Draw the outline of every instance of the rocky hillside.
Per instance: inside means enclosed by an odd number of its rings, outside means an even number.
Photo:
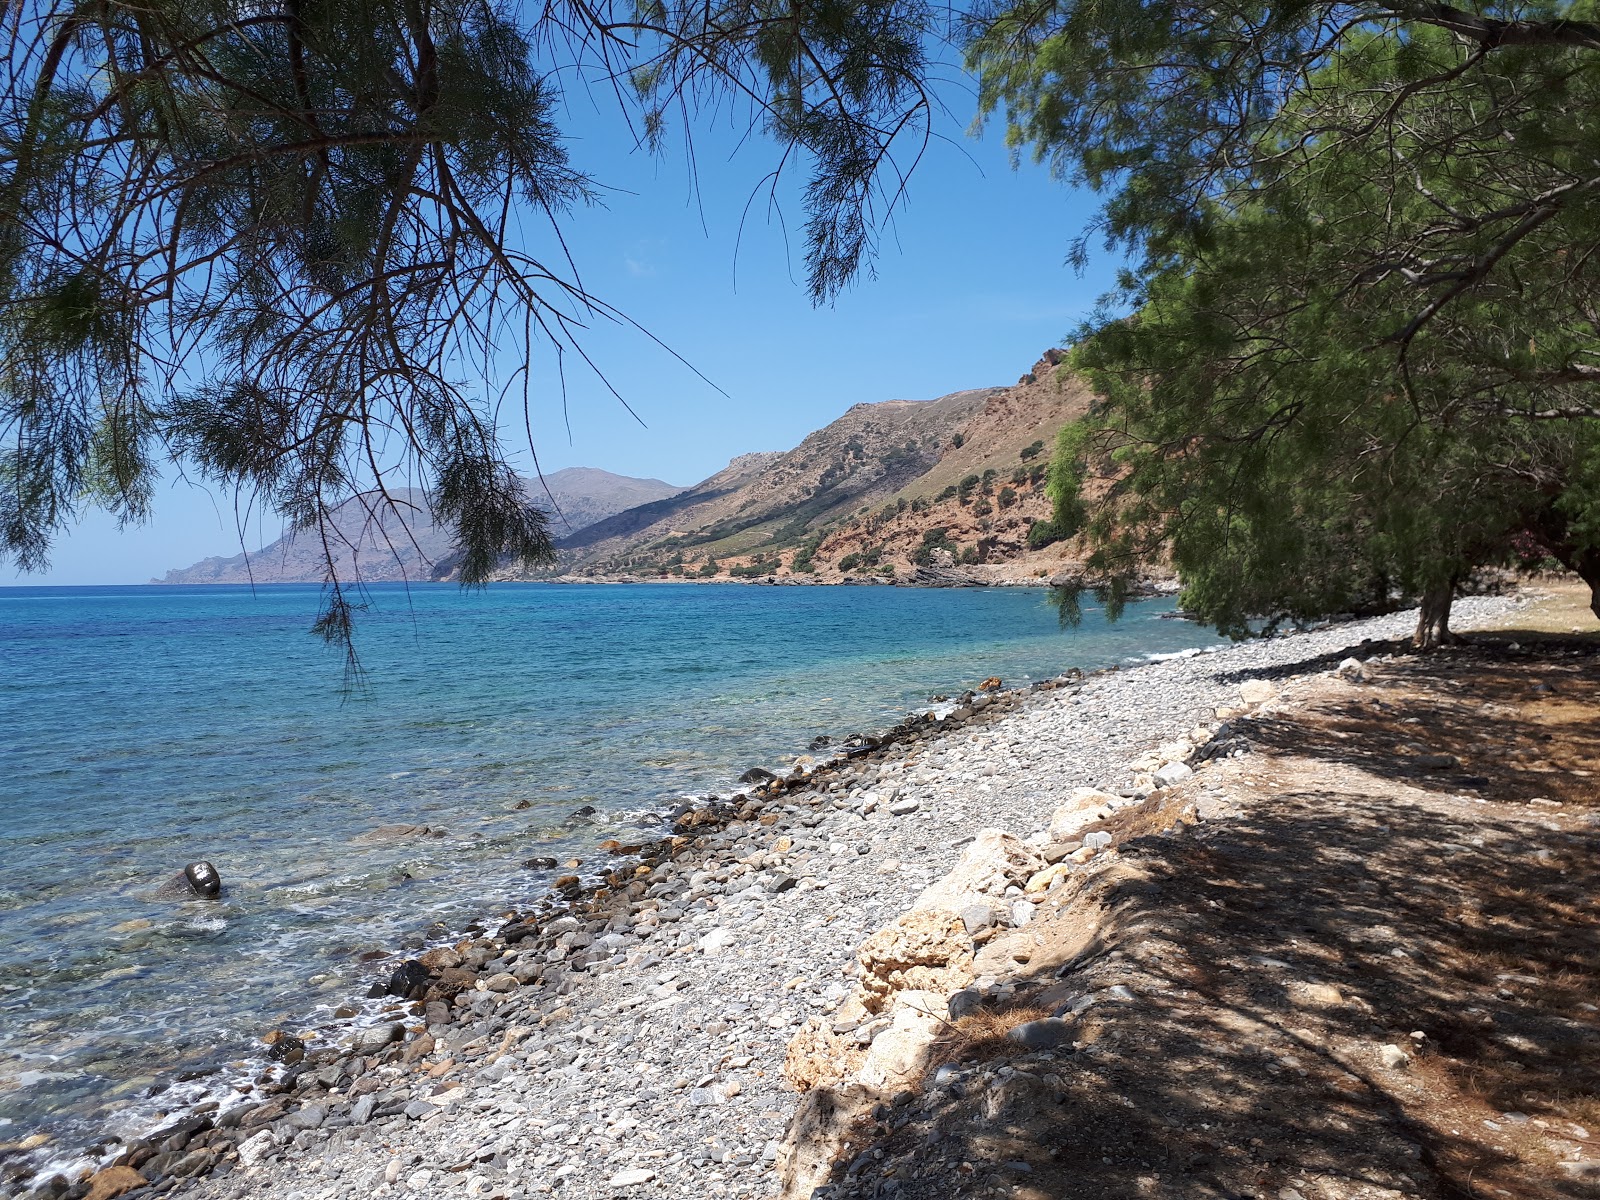
[[[407,513],[403,519],[389,508],[376,509],[358,496],[336,509],[332,531],[341,578],[381,582],[449,577],[454,571],[455,548],[452,532],[432,523],[421,491],[405,488],[393,494]],[[593,468],[566,468],[524,483],[531,498],[549,514],[551,533],[557,537],[570,536],[617,513],[674,495],[679,489],[660,480],[626,477]],[[172,584],[321,582],[325,572],[322,543],[312,536],[284,537],[253,553],[208,558],[189,567],[171,570],[158,582]]]
[[[789,452],[745,455],[696,487],[609,518],[561,541],[561,570],[568,578],[635,578],[796,577],[812,581],[912,579],[947,570],[971,580],[1047,576],[1062,568],[1065,553],[1045,536],[1051,509],[1043,487],[1048,458],[1060,427],[1086,412],[1091,396],[1086,387],[1059,367],[1060,353],[1051,350],[1015,387],[962,391],[932,400],[858,404]]]

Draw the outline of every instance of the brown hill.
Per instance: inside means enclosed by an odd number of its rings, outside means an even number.
[[[562,570],[570,577],[803,577],[823,583],[850,578],[909,579],[925,568],[963,568],[973,579],[1050,576],[1066,562],[1063,548],[1028,549],[1029,528],[1051,514],[1043,477],[1059,428],[1088,410],[1089,389],[1058,366],[1061,354],[1052,350],[1015,387],[967,390],[932,400],[858,404],[787,453],[747,455],[696,487],[598,523],[561,542]]]

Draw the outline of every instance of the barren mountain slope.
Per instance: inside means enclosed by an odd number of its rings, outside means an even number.
[[[793,545],[811,528],[891,496],[935,466],[955,435],[994,391],[980,388],[923,402],[899,400],[855,406],[787,453],[741,457],[723,472],[665,504],[651,505],[643,513],[625,514],[564,542],[566,569],[614,570],[654,564],[657,560],[692,553],[697,557],[743,553],[767,545]]]
[[[1052,350],[1014,387],[964,391],[926,402],[900,401],[857,405],[787,453],[747,458],[681,495],[617,516],[563,542],[562,571],[582,577],[800,576],[829,583],[850,576],[910,578],[921,567],[963,567],[976,578],[1003,572],[1050,576],[1067,564],[1066,550],[1037,535],[1030,550],[1029,530],[1051,516],[1043,478],[1059,428],[1088,410],[1089,389],[1059,366],[1062,355]]]

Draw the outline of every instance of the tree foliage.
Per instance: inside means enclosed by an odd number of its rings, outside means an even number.
[[[1425,599],[1419,645],[1445,636],[1450,594],[1471,568],[1508,561],[1530,537],[1600,587],[1594,482],[1600,426],[1590,415],[1588,369],[1600,347],[1594,309],[1596,209],[1580,202],[1524,211],[1514,239],[1462,215],[1580,173],[1600,65],[1587,50],[1549,49],[1486,59],[1448,34],[1424,28],[1403,41],[1361,30],[1259,134],[1255,169],[1222,199],[1203,200],[1187,234],[1170,233],[1129,286],[1138,313],[1090,330],[1075,353],[1106,399],[1093,421],[1064,435],[1053,486],[1061,526],[1088,525],[1103,570],[1169,553],[1186,585],[1185,602],[1229,632],[1242,635],[1255,617],[1301,619],[1415,596]],[[1468,153],[1458,133],[1474,112],[1513,132],[1503,143]],[[1087,513],[1079,486],[1096,456],[1115,481],[1106,500]],[[1404,94],[1420,70],[1428,80],[1456,72],[1449,90]],[[1417,279],[1420,254],[1436,254],[1434,282]],[[1364,139],[1342,133],[1394,119],[1394,127]]]
[[[1589,120],[1600,37],[1589,3],[1483,4],[1470,11],[1433,3],[1295,3],[1110,0],[980,5],[968,25],[968,59],[980,77],[983,110],[1004,112],[1011,144],[1030,147],[1062,177],[1102,190],[1107,198],[1098,228],[1110,241],[1135,251],[1134,290],[1143,271],[1204,243],[1209,227],[1262,189],[1335,170],[1346,153],[1367,163],[1366,197],[1379,221],[1354,236],[1336,227],[1326,233],[1345,246],[1343,282],[1353,287],[1386,282],[1402,316],[1391,336],[1400,351],[1426,325],[1492,278],[1514,280],[1505,259],[1515,248],[1563,223],[1569,235],[1592,227],[1600,178],[1599,136]],[[1552,346],[1530,370],[1541,382],[1592,381],[1596,365],[1587,357],[1561,358]],[[1424,177],[1443,165],[1453,184],[1444,196]],[[1574,266],[1594,243],[1568,240]],[[1383,225],[1392,204],[1413,218]]]
[[[538,560],[551,552],[542,516],[519,488],[502,442],[503,402],[526,403],[536,372],[554,388],[587,323],[625,318],[582,288],[560,240],[564,221],[595,196],[555,121],[563,84],[610,89],[623,135],[661,147],[673,120],[732,105],[778,143],[775,171],[806,170],[807,257],[814,297],[830,298],[868,256],[928,131],[923,4],[899,0],[778,6],[754,2],[502,5],[492,0],[295,0],[243,6],[226,0],[20,0],[0,8],[10,47],[0,80],[0,547],[26,569],[44,565],[52,537],[87,503],[136,521],[148,514],[154,478],[173,460],[272,508],[297,532],[330,538],[329,511],[354,493],[371,506],[393,506],[391,483],[425,486],[435,515],[458,530],[467,581],[480,580],[503,554]],[[346,642],[353,612],[329,545],[324,634]]]

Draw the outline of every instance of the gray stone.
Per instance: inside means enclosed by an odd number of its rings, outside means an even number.
[[[521,985],[515,976],[507,972],[501,972],[490,976],[484,981],[484,985],[488,991],[498,993],[506,993],[514,990]]]
[[[316,1129],[322,1125],[326,1117],[326,1111],[322,1106],[315,1104],[307,1104],[287,1118],[288,1123],[299,1129]]]
[[[210,1150],[199,1149],[189,1153],[173,1164],[169,1173],[173,1176],[183,1178],[200,1174],[211,1167],[215,1160],[215,1156]]]
[[[407,1104],[403,1110],[403,1114],[410,1120],[416,1121],[431,1115],[438,1110],[435,1105],[423,1100],[416,1100]]]
[[[1447,754],[1421,754],[1410,760],[1411,764],[1420,768],[1434,770],[1452,770],[1460,766],[1460,762],[1455,756]]]
[[[655,1178],[655,1172],[645,1168],[633,1168],[617,1172],[610,1179],[608,1185],[612,1188],[622,1188],[638,1186],[651,1181]]]
[[[1082,841],[1084,846],[1095,850],[1099,850],[1110,846],[1114,840],[1113,835],[1105,831],[1095,831],[1087,834]]]
[[[1402,1069],[1410,1064],[1410,1056],[1396,1044],[1386,1044],[1379,1048],[1379,1061],[1386,1069]]]
[[[915,812],[920,808],[920,801],[910,797],[906,797],[894,801],[888,807],[888,811],[895,816],[906,815]]]
[[[351,1124],[358,1126],[365,1125],[370,1120],[377,1105],[377,1099],[375,1095],[370,1093],[360,1097],[353,1106],[350,1113]]]
[[[1358,659],[1350,657],[1343,660],[1336,669],[1336,675],[1351,682],[1365,682],[1369,676],[1366,666]]]
[[[968,935],[974,937],[986,930],[993,928],[996,923],[996,915],[992,906],[985,904],[972,904],[962,908],[959,914]]]
[[[1153,774],[1154,781],[1161,787],[1172,787],[1192,777],[1194,772],[1189,766],[1180,762],[1173,762],[1164,765]]]
[[[353,1052],[360,1054],[370,1054],[381,1050],[404,1037],[405,1030],[403,1025],[397,1022],[384,1024],[358,1031],[355,1036],[352,1045]]]
[[[253,1166],[260,1162],[265,1156],[276,1148],[276,1138],[270,1129],[263,1129],[240,1144],[236,1149],[240,1163],[247,1167]]]
[[[967,988],[958,991],[950,996],[947,1007],[950,1019],[958,1020],[979,1008],[983,1002],[983,994],[975,988]]]
[[[1007,1039],[1028,1049],[1041,1050],[1054,1048],[1071,1043],[1073,1035],[1073,1022],[1060,1018],[1052,1017],[1030,1021],[1012,1028],[1006,1035]]]

